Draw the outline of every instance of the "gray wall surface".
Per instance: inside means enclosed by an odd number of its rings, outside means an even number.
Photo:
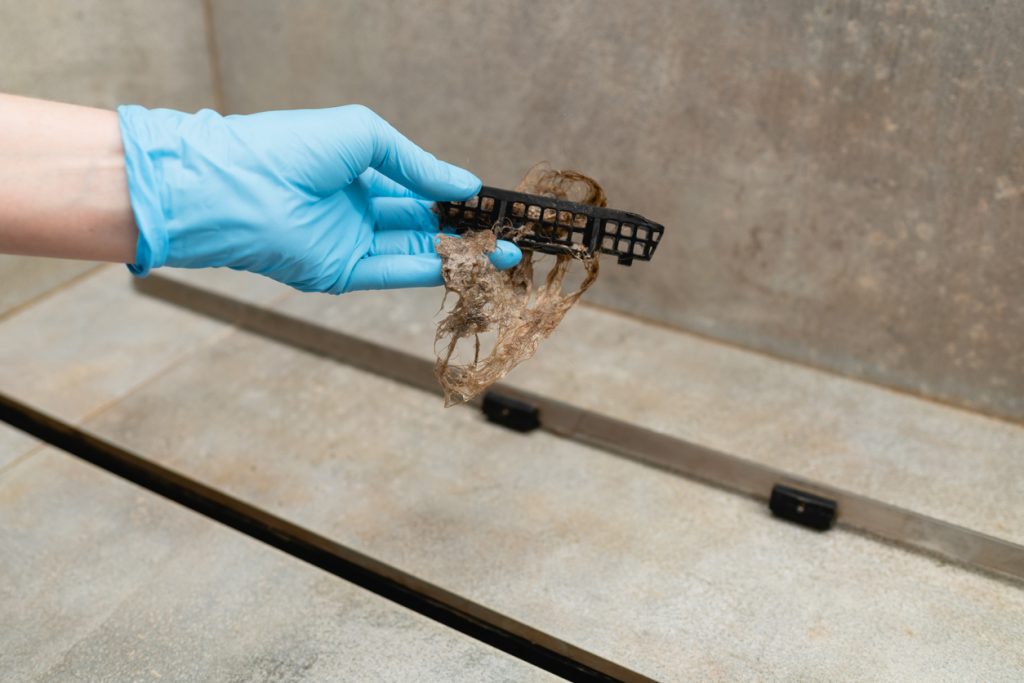
[[[843,1],[666,0],[636,3],[589,0],[501,3],[441,2],[214,0],[214,28],[222,65],[226,105],[232,112],[363,102],[443,158],[468,166],[489,184],[509,186],[537,159],[580,169],[603,182],[615,207],[635,210],[667,224],[666,238],[654,262],[624,269],[610,261],[587,299],[749,347],[1017,420],[1024,419],[1024,6],[1014,1],[933,0]]]
[[[0,0],[0,91],[92,106],[111,107],[124,103],[192,109],[213,105],[216,101],[208,49],[204,8],[202,0],[175,0],[171,2],[143,2],[136,0]]]
[[[538,159],[584,171],[603,182],[614,205],[646,214],[667,225],[667,236],[655,261],[626,269],[609,262],[588,300],[745,346],[1017,420],[1024,420],[1024,168],[1024,5],[1010,1],[933,0],[847,1],[662,0],[640,3],[582,0],[542,3],[213,0],[210,25],[201,0],[145,3],[128,0],[0,0],[0,90],[107,107],[128,101],[192,110],[208,105],[239,113],[270,108],[366,103],[437,155],[475,170],[489,184],[510,186]]]

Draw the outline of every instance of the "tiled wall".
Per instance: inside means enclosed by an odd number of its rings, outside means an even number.
[[[134,0],[0,0],[0,91],[96,106],[112,107],[125,102],[192,109],[215,104],[202,0],[174,0],[166,3]]]
[[[190,109],[213,105],[216,101],[208,55],[203,6],[199,0],[159,2],[129,0],[0,0],[0,91],[95,106],[112,107],[125,102]],[[94,267],[93,263],[0,255],[0,315],[27,301]]]
[[[375,2],[212,0],[213,31],[227,111],[359,103],[373,107],[424,146],[477,172],[490,185],[511,185],[537,159],[578,168],[602,180],[614,205],[644,213],[667,224],[666,238],[654,262],[625,269],[609,261],[589,300],[770,353],[1018,420],[1024,420],[1024,59],[1024,5],[1008,0],[900,0],[756,2],[752,0],[654,0],[638,3],[586,0],[501,3],[439,1]],[[100,0],[26,2],[0,0],[0,89],[108,107],[125,100],[190,109],[217,104],[203,3]]]
[[[1024,4],[1010,0],[978,3],[967,0],[838,1],[671,0],[631,3],[596,0],[549,2],[366,2],[214,0],[216,32],[223,60],[227,106],[236,111],[360,102],[373,107],[422,144],[481,175],[488,184],[510,185],[539,158],[578,168],[602,180],[614,206],[636,210],[667,224],[666,239],[655,261],[625,269],[610,262],[588,299],[748,347],[1019,420],[1024,418],[1024,18]]]

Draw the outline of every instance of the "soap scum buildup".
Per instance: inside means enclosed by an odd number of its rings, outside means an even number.
[[[554,264],[540,285],[535,286],[533,252],[524,250],[522,261],[512,269],[499,272],[487,257],[495,249],[497,237],[493,230],[468,231],[462,238],[448,235],[438,235],[437,252],[441,256],[446,302],[449,294],[456,294],[457,300],[438,325],[435,340],[435,375],[443,388],[446,407],[468,401],[502,378],[516,366],[534,355],[541,341],[549,336],[598,276],[598,256],[584,253],[562,254],[554,257]],[[603,190],[595,181],[575,171],[557,171],[542,163],[533,167],[515,189],[519,191],[604,207],[607,203]],[[581,262],[585,272],[583,281],[575,291],[562,293],[562,284],[572,262]],[[462,339],[473,339],[474,353],[472,362],[456,363],[451,360]],[[530,223],[517,230],[496,226],[502,238],[515,242],[518,234],[533,229]],[[496,340],[489,354],[481,357],[480,334],[495,333]]]

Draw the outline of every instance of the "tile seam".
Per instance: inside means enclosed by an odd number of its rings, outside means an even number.
[[[215,107],[218,112],[225,114],[225,97],[222,66],[221,66],[220,53],[216,35],[216,30],[212,0],[201,0],[208,61]]]
[[[57,284],[16,305],[0,313],[0,323],[16,317],[22,313],[33,308],[37,305],[94,277],[110,268],[114,264],[100,263]]]

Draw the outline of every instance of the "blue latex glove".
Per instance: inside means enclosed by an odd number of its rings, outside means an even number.
[[[373,112],[362,106],[274,112],[224,117],[207,109],[194,114],[124,105],[119,110],[131,202],[140,234],[133,272],[141,276],[162,265],[193,268],[222,266],[263,274],[301,290],[340,293],[357,290],[441,285],[440,260],[434,249],[438,225],[429,200],[463,200],[480,191],[480,179],[421,150]],[[510,242],[501,242],[490,258],[501,269],[519,262],[522,252]]]

